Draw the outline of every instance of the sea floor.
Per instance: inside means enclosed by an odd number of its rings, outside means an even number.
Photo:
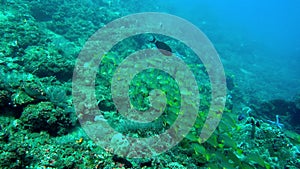
[[[231,63],[229,58],[223,58],[226,76],[227,88],[226,106],[221,120],[218,127],[209,139],[204,143],[200,144],[199,135],[210,105],[210,83],[202,63],[186,59],[192,72],[198,72],[195,76],[200,86],[201,97],[200,110],[196,121],[189,134],[177,144],[165,152],[152,157],[138,158],[128,158],[114,154],[117,150],[99,146],[95,140],[88,136],[82,126],[91,124],[104,118],[118,131],[130,137],[148,137],[159,134],[168,129],[179,115],[180,98],[175,81],[166,74],[153,70],[146,71],[134,79],[129,91],[132,106],[137,106],[141,110],[145,109],[150,105],[147,99],[151,89],[159,88],[165,92],[168,100],[165,115],[149,125],[131,123],[122,117],[113,104],[110,87],[112,75],[116,68],[128,54],[132,53],[137,49],[154,48],[153,44],[140,44],[148,35],[137,36],[116,45],[114,49],[105,55],[99,68],[95,83],[97,103],[100,110],[97,117],[86,112],[76,112],[73,103],[72,79],[77,57],[88,38],[96,31],[109,22],[120,17],[146,9],[154,11],[158,7],[150,2],[138,1],[134,3],[127,4],[121,1],[101,1],[58,0],[40,1],[16,0],[14,1],[2,1],[0,15],[0,119],[0,168],[104,168],[109,169],[116,168],[178,168],[195,168],[300,168],[300,114],[300,95],[296,95],[291,99],[276,98],[268,99],[253,94],[258,89],[252,86],[258,85],[260,90],[264,85],[252,83],[258,78],[245,68],[227,70]],[[157,36],[160,40],[170,44],[188,55],[194,55],[185,46],[164,36]],[[216,49],[227,56],[232,54],[230,45],[224,44],[217,44]],[[110,143],[119,149],[129,150],[125,141],[119,142],[112,139]],[[249,81],[239,85],[244,79],[239,78],[238,74],[243,74]],[[158,85],[153,83],[155,79],[160,80]],[[84,98],[83,102],[87,102],[90,98]],[[89,107],[86,103],[83,107]]]

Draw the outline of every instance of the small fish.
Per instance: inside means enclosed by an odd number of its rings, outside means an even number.
[[[242,113],[238,115],[238,121],[240,121],[246,118],[246,115],[243,113]]]
[[[153,40],[150,41],[150,42],[155,44],[155,45],[161,53],[167,56],[171,56],[172,54],[172,50],[166,43],[156,40],[156,39],[153,35]]]

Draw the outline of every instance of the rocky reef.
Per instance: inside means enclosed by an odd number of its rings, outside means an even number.
[[[114,106],[110,90],[111,77],[126,56],[139,49],[152,48],[151,44],[141,44],[149,35],[136,36],[116,45],[112,50],[105,55],[99,68],[95,83],[98,106],[100,111],[99,116],[95,117],[85,112],[75,112],[72,100],[72,77],[76,58],[85,42],[93,33],[110,21],[130,13],[137,12],[144,8],[156,10],[155,2],[143,0],[128,4],[123,1],[113,0],[97,0],[91,1],[69,0],[56,0],[40,1],[20,0],[8,1],[1,2],[0,21],[0,34],[2,38],[0,42],[0,168],[104,168],[108,169],[113,168],[220,168],[300,168],[300,142],[299,127],[300,97],[296,96],[294,100],[283,100],[261,101],[245,104],[245,96],[240,95],[241,88],[234,84],[234,76],[227,75],[228,94],[226,107],[223,113],[223,117],[217,129],[207,142],[200,144],[198,136],[204,122],[210,102],[210,88],[208,76],[203,65],[183,57],[193,72],[200,85],[199,90],[202,94],[200,108],[197,119],[190,133],[176,146],[164,153],[151,158],[131,159],[112,154],[115,150],[98,146],[82,129],[78,120],[83,117],[88,124],[105,118],[118,131],[125,135],[133,137],[146,137],[162,133],[170,127],[178,116],[180,103],[180,94],[177,90],[176,81],[164,73],[149,69],[133,79],[129,94],[133,105],[141,110],[147,109],[150,105],[148,97],[151,90],[158,88],[166,93],[167,103],[166,110],[162,117],[150,124],[139,124],[130,122],[120,115]],[[158,35],[157,37],[167,42],[186,55],[193,56],[193,52],[185,48],[184,44],[173,39]],[[112,144],[118,144],[120,149],[124,149],[128,146],[125,141],[121,142],[111,140]],[[151,82],[158,80],[157,85]]]

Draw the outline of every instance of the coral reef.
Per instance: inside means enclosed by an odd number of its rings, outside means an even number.
[[[57,0],[39,1],[23,0],[7,1],[3,0],[1,4],[0,19],[0,34],[2,38],[0,44],[0,168],[120,168],[187,168],[191,169],[202,168],[300,168],[299,147],[300,142],[299,129],[300,95],[296,95],[294,100],[288,100],[253,101],[242,94],[241,89],[235,83],[236,77],[229,72],[226,79],[228,91],[226,107],[223,113],[223,117],[217,129],[207,142],[200,144],[199,135],[206,117],[211,100],[210,96],[211,88],[206,70],[201,61],[196,59],[195,54],[182,43],[174,39],[160,35],[155,36],[161,40],[168,43],[174,50],[178,51],[194,75],[198,83],[201,101],[197,119],[189,134],[177,145],[166,152],[150,158],[132,159],[111,154],[116,150],[108,148],[102,148],[87,136],[76,119],[85,119],[85,124],[89,124],[106,119],[115,130],[123,134],[115,134],[109,142],[123,152],[130,148],[123,135],[142,138],[160,134],[169,129],[180,113],[181,95],[189,95],[187,91],[179,92],[177,82],[165,72],[152,69],[145,70],[134,77],[130,85],[129,95],[132,106],[142,111],[152,107],[149,96],[152,89],[159,89],[164,92],[167,102],[162,116],[147,124],[143,123],[132,122],[125,118],[116,110],[111,93],[111,81],[116,69],[127,56],[138,50],[152,48],[154,44],[145,43],[149,34],[133,36],[117,44],[108,52],[104,55],[95,82],[97,103],[100,110],[97,116],[82,111],[76,116],[72,101],[72,75],[76,58],[86,40],[97,30],[112,20],[130,13],[157,8],[154,2],[145,0],[135,1],[103,0],[84,1],[78,0]],[[83,98],[85,102],[89,102],[89,98]],[[162,100],[156,99],[157,103]]]
[[[46,131],[50,134],[56,136],[54,135],[59,135],[66,134],[69,128],[70,128],[75,125],[76,118],[71,116],[73,115],[72,112],[67,112],[61,108],[59,107],[55,107],[53,103],[49,102],[41,102],[35,105],[30,105],[26,107],[22,113],[20,119],[22,122],[22,126],[26,129],[28,129],[34,132]]]

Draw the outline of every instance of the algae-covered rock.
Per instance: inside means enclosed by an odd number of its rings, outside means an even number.
[[[66,134],[69,128],[73,127],[74,126],[75,120],[74,116],[71,112],[66,112],[62,109],[58,107],[56,107],[50,102],[41,102],[41,103],[34,105],[30,105],[25,108],[20,118],[25,128],[27,128],[32,131],[34,132],[47,131],[49,134],[54,135],[59,135]]]
[[[16,51],[17,53],[20,48],[24,49],[28,46],[33,45],[37,45],[40,41],[43,34],[37,23],[32,16],[27,13],[26,14],[26,9],[20,8],[18,12],[12,12],[7,15],[6,16],[4,20],[6,20],[4,22],[0,22],[0,26],[1,30],[0,34],[2,38],[3,42],[7,42],[8,47],[13,55]]]
[[[233,136],[234,140],[238,143],[238,147],[241,151],[240,156],[244,156],[242,161],[246,161],[248,164],[255,165],[259,165],[262,167],[267,168],[268,165],[273,166],[270,168],[284,168],[287,166],[298,166],[300,163],[297,161],[298,157],[297,153],[293,150],[294,148],[293,144],[290,138],[285,134],[283,132],[278,126],[266,123],[261,122],[260,126],[253,126],[256,128],[255,132],[256,133],[252,133],[253,125],[255,125],[248,122],[243,122],[245,123],[240,124],[240,130],[236,132]],[[255,137],[252,137],[252,134],[254,134]]]
[[[37,75],[39,77],[56,76],[58,79],[63,80],[68,80],[72,77],[74,63],[73,62],[69,57],[69,59],[60,54],[58,50],[53,47],[49,46],[50,47],[30,46],[32,47],[28,47],[25,51],[25,55],[23,56],[24,60],[24,67],[27,72]]]
[[[45,90],[43,84],[37,79],[35,80],[26,82],[22,84],[22,88],[28,96],[29,96],[36,99],[45,99],[45,93],[46,95]]]
[[[16,93],[12,94],[11,100],[14,107],[21,105],[25,105],[35,100],[29,96],[28,95],[28,94],[23,91],[17,91]]]

